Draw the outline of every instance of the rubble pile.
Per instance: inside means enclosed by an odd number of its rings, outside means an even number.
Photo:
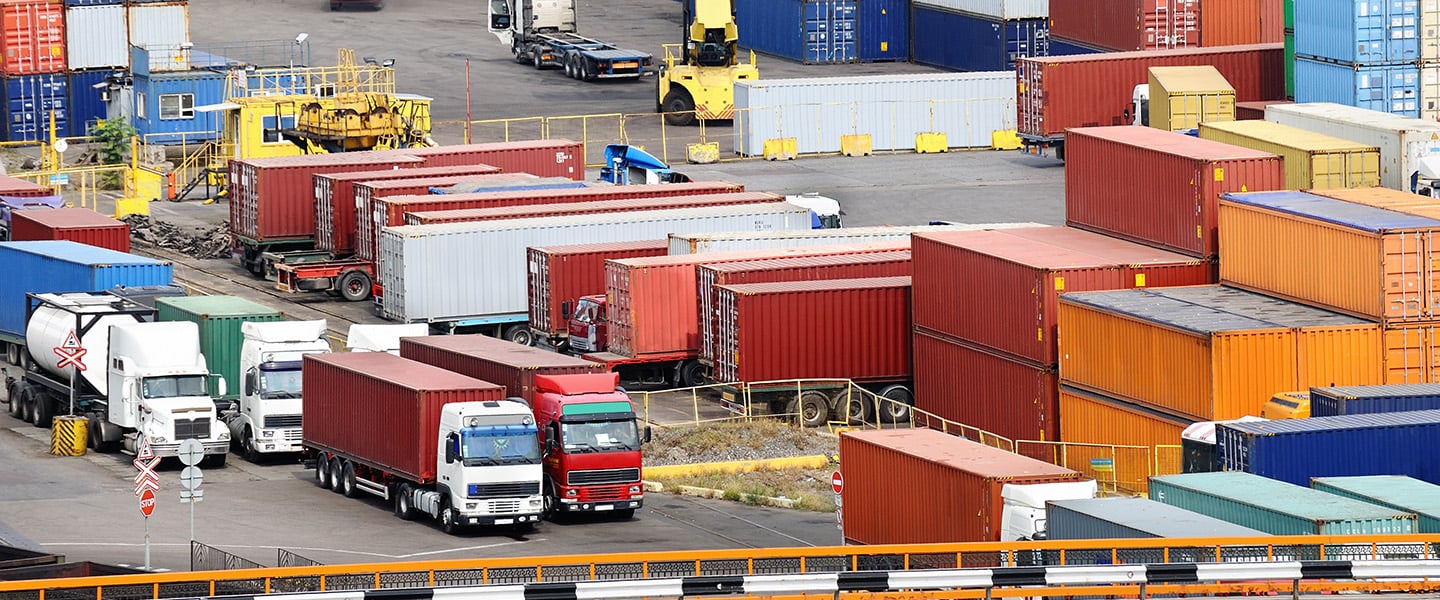
[[[163,248],[179,252],[195,258],[229,258],[231,254],[231,243],[229,225],[225,223],[216,226],[203,228],[196,227],[187,229],[161,221],[156,221],[147,216],[132,215],[122,219],[130,225],[132,239],[141,241]]]

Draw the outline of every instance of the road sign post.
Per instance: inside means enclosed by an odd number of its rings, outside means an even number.
[[[195,539],[194,516],[195,504],[201,501],[204,493],[199,489],[203,481],[203,473],[197,465],[204,459],[204,445],[196,439],[189,439],[181,442],[178,452],[179,459],[185,466],[181,474],[181,502],[190,504],[190,539],[193,543]]]
[[[150,537],[148,520],[156,505],[155,494],[160,488],[160,482],[155,470],[161,461],[154,453],[150,445],[150,437],[143,437],[133,464],[138,472],[134,480],[135,486],[134,495],[140,498],[140,507],[145,519],[145,558],[144,565],[146,570],[150,570]]]
[[[72,367],[69,373],[70,378],[69,397],[69,415],[75,415],[76,391],[75,381],[77,372],[86,370],[86,366],[81,359],[85,356],[88,350],[81,346],[74,330],[71,330],[61,345],[52,348],[52,352],[58,356],[57,368],[64,369],[68,367]]]
[[[840,470],[835,470],[832,474],[832,489],[834,493],[834,499],[836,507],[836,521],[837,529],[841,530],[842,534],[842,544],[843,542],[843,500],[842,496],[843,486],[843,476]]]

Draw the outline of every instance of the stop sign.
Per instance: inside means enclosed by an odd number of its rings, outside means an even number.
[[[841,472],[837,470],[832,473],[832,488],[835,494],[841,494],[843,486],[843,478]]]
[[[147,488],[142,493],[139,499],[139,508],[143,515],[147,517],[151,516],[155,508],[156,502],[155,494],[152,490]]]

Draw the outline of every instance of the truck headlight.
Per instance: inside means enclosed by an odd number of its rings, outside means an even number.
[[[629,489],[629,493],[633,494],[637,494],[640,493],[641,489],[639,486],[631,486]]]
[[[566,491],[566,496],[569,497],[576,497],[578,494],[577,490],[573,489],[571,489]]]
[[[218,435],[218,440],[223,441],[228,441],[230,438],[230,434],[227,432],[223,432]]]
[[[542,505],[542,501],[539,499],[530,499],[529,502],[529,506],[533,508],[535,507],[539,507]]]
[[[157,443],[165,443],[167,442],[167,438],[163,436],[154,436],[153,441]]]
[[[466,509],[468,510],[472,510],[476,509],[477,505],[477,503],[466,503]]]
[[[270,438],[274,437],[275,431],[273,430],[266,429],[261,431],[261,438]]]

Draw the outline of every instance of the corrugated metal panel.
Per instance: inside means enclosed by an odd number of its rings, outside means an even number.
[[[763,155],[765,140],[794,137],[799,153],[838,152],[842,135],[870,134],[873,150],[914,149],[917,132],[945,132],[950,147],[989,147],[993,130],[1014,129],[1015,75],[1011,72],[888,75],[735,82],[736,148],[746,156]]]
[[[1261,0],[1261,43],[1278,43],[1284,41],[1285,22],[1284,9],[1286,0]],[[1202,43],[1204,42],[1202,35]]]
[[[102,6],[69,6],[65,10],[67,46],[67,68],[74,70],[94,68],[125,67],[128,63],[126,8],[122,5],[114,4]]]
[[[857,5],[856,24],[857,31],[856,44],[857,56],[861,62],[884,61],[905,61],[910,57],[909,44],[911,38],[909,0],[860,0]]]
[[[209,393],[217,399],[238,398],[242,388],[240,362],[244,336],[240,328],[244,322],[274,322],[284,320],[280,312],[254,302],[234,296],[188,296],[156,299],[158,321],[186,321],[195,323],[199,328],[201,350],[210,373],[220,373],[225,383],[227,394],[219,395],[216,381],[210,381]]]
[[[1046,540],[1069,540],[1149,538],[1263,537],[1270,534],[1144,498],[1096,498],[1092,499],[1050,501],[1046,503]]]
[[[148,143],[169,144],[183,141],[190,143],[214,138],[220,128],[219,113],[194,111],[193,107],[217,104],[227,100],[226,75],[211,71],[188,71],[186,72],[160,73],[134,77],[134,88],[136,112],[131,122]],[[189,109],[184,105],[189,102]]]
[[[148,57],[147,72],[152,73],[172,71],[186,71],[190,69],[190,53],[180,47],[190,40],[188,10],[188,2],[137,4],[128,5],[129,45],[145,49],[140,55]],[[140,72],[140,65],[131,65],[133,70]]]
[[[123,4],[125,0],[65,0],[64,3],[67,6],[93,6],[106,5]]]
[[[1262,18],[1262,6],[1266,0],[1200,0],[1200,45],[1209,47],[1253,44],[1277,40],[1263,40],[1261,31],[1265,24]],[[1280,23],[1273,23],[1277,32],[1280,28]]]
[[[1413,515],[1242,472],[1216,472],[1160,476],[1150,479],[1149,498],[1154,500],[1276,535],[1329,535],[1407,533],[1415,532]]]
[[[69,127],[68,136],[75,137],[88,136],[88,127],[93,124],[108,117],[108,105],[102,99],[102,91],[93,86],[104,81],[115,71],[108,69],[88,71],[76,71],[69,74],[67,83],[69,98],[66,114]]]
[[[1295,3],[1296,55],[1322,58],[1332,62],[1371,64],[1381,64],[1419,60],[1420,1],[1362,0],[1306,0]]]
[[[1125,51],[1199,46],[1201,42],[1200,30],[1201,4],[1199,0],[1114,0],[1098,3],[1091,0],[1050,0],[1050,10],[1054,35],[1113,50]]]
[[[840,434],[840,454],[845,482],[843,490],[844,535],[848,541],[869,544],[999,541],[1002,505],[1001,492],[1004,485],[1079,481],[1083,478],[1074,471],[933,430],[906,428],[847,432]],[[909,518],[893,518],[900,513]]]
[[[422,159],[385,152],[355,152],[339,154],[318,154],[284,157],[232,160],[230,164],[231,208],[230,229],[236,235],[258,241],[314,238],[316,224],[313,179],[314,174],[366,171],[399,166],[421,166]]]
[[[412,337],[401,338],[399,351],[402,358],[413,360],[503,386],[507,397],[521,397],[536,409],[534,377],[538,374],[547,376],[604,373],[609,369],[605,365],[564,354],[529,347],[479,334]]]
[[[1294,96],[1297,102],[1333,102],[1408,117],[1419,117],[1422,95],[1421,71],[1415,64],[1378,66],[1338,64],[1299,57],[1294,63],[1295,81]]]
[[[632,242],[536,247],[527,248],[528,279],[529,319],[531,329],[547,336],[568,335],[566,316],[562,311],[564,303],[573,303],[582,296],[601,294],[606,288],[605,261],[612,260],[666,255],[667,240],[646,240]]]
[[[1247,472],[1298,485],[1306,485],[1314,477],[1386,474],[1411,476],[1432,483],[1440,483],[1440,464],[1430,453],[1416,450],[1435,447],[1440,441],[1440,409],[1397,413],[1378,413],[1226,424],[1217,427],[1217,461],[1225,470]]]
[[[378,230],[374,225],[374,198],[394,196],[407,196],[428,194],[431,187],[474,183],[477,179],[518,184],[546,180],[527,173],[500,173],[480,176],[453,176],[366,182],[354,184],[354,198],[358,230],[356,236],[356,258],[367,261],[375,261],[377,254]]]
[[[1016,60],[1023,57],[1046,56],[1050,54],[1049,21],[1043,18],[1014,19],[1001,21],[985,17],[953,12],[916,3],[912,7],[912,25],[911,54],[914,62],[967,71],[1006,71],[1014,69]]]
[[[857,62],[858,0],[736,0],[734,8],[741,44],[745,47],[810,64],[823,64]]]
[[[1311,415],[1318,417],[1357,414],[1427,410],[1440,410],[1440,384],[1426,383],[1427,384],[1322,387],[1310,388]]]
[[[1149,97],[1149,126],[1168,131],[1180,131],[1194,129],[1202,122],[1235,121],[1235,97],[1233,87],[1211,66],[1187,66],[1183,67],[1152,67],[1148,73]]]
[[[18,210],[10,212],[10,222],[9,241],[68,240],[126,253],[130,252],[130,229],[128,224],[100,214],[91,209],[78,207],[37,210]]]
[[[0,71],[7,75],[22,75],[63,72],[67,68],[66,57],[65,7],[60,3],[47,0],[10,0],[0,5],[0,17],[3,21],[4,56],[0,66]]]
[[[408,211],[404,213],[404,225],[420,225],[482,221],[512,218],[528,218],[666,209],[677,209],[697,207],[784,202],[784,196],[763,192],[729,193],[685,196],[629,198],[588,202],[579,202],[555,204],[529,204],[516,206],[427,211]]]
[[[847,227],[836,229],[816,229],[760,232],[752,231],[735,231],[716,233],[670,233],[668,254],[675,255],[715,252],[841,244],[879,242],[909,239],[912,234],[923,232],[962,231],[986,229],[1007,229],[1043,227],[1043,223],[1019,223],[966,224],[960,225]]]
[[[915,408],[948,420],[968,425],[1014,440],[1061,440],[1061,411],[1057,401],[1057,376],[1053,369],[989,352],[981,348],[916,327],[913,335],[914,355],[919,357],[914,366]]]
[[[810,211],[784,204],[709,207],[679,211],[657,211],[440,225],[391,227],[383,230],[380,247],[379,278],[383,286],[382,313],[387,319],[415,322],[521,315],[527,314],[525,248],[535,246],[655,239],[678,228],[695,231],[758,227],[780,229],[797,229],[810,227]],[[487,257],[483,262],[472,259],[478,253]]]
[[[1027,19],[1046,19],[1050,16],[1049,0],[915,0],[912,4],[916,7],[938,8],[944,10],[968,13],[979,16],[989,17],[998,20]]]
[[[578,181],[585,181],[584,148],[581,143],[564,138],[553,138],[546,140],[533,140],[485,143],[464,145],[448,145],[405,149],[404,154],[425,158],[426,166],[437,167],[483,164],[495,166],[508,173],[528,173],[541,177],[563,177]]]
[[[53,118],[57,132],[68,131],[68,83],[64,74],[10,75],[4,79],[7,98],[7,115],[6,135],[8,141],[35,141],[48,139],[50,123]]]
[[[1410,176],[1421,168],[1417,161],[1422,158],[1440,155],[1440,123],[1430,120],[1402,117],[1364,108],[1333,103],[1308,103],[1304,104],[1279,104],[1266,107],[1264,117],[1268,121],[1378,147],[1381,155],[1381,185],[1394,190],[1410,191]]]
[[[1342,496],[1371,504],[1418,514],[1418,533],[1440,533],[1440,486],[1405,476],[1377,475],[1367,476],[1314,478],[1309,482],[1312,489]]]
[[[1383,376],[1379,325],[1311,307],[1220,286],[1198,286],[1064,294],[1060,300],[1060,372],[1066,383],[1196,420],[1228,419],[1257,414],[1265,400],[1279,390],[1293,390],[1315,385],[1366,385],[1380,383]],[[1136,343],[1115,344],[1113,340],[1132,340]]]
[[[1059,393],[1060,441],[1067,443],[1142,446],[1147,447],[1180,445],[1182,431],[1195,421],[1182,419],[1138,405],[1073,388],[1062,384]],[[1115,465],[1115,477],[1117,482],[1139,490],[1134,484],[1143,484],[1149,473],[1150,465],[1130,463]]]
[[[1266,121],[1236,121],[1201,124],[1199,137],[1271,153],[1284,157],[1287,189],[1314,189],[1377,186],[1380,180],[1380,153],[1378,148],[1331,136],[1311,132]]]
[[[1419,49],[1422,62],[1440,61],[1440,4],[1429,0],[1421,0],[1419,8],[1420,17],[1419,42]]]
[[[25,311],[18,309],[26,304],[25,293],[41,291],[48,293],[103,291],[119,286],[171,285],[174,271],[169,263],[70,241],[31,241],[27,242],[0,242],[0,264],[6,264],[9,275],[0,279],[0,306],[14,307],[0,311],[0,332],[24,337]]]
[[[1385,363],[1385,377],[1383,383],[1392,385],[1405,384],[1440,383],[1440,323],[1394,323],[1382,328]]]
[[[1306,193],[1344,201],[1432,219],[1440,220],[1440,201],[1432,198],[1385,188],[1372,187],[1363,188],[1306,190]]]
[[[456,177],[484,176],[500,172],[500,168],[482,164],[455,167],[430,167],[346,173],[316,174],[313,178],[315,190],[316,222],[316,247],[340,256],[354,252],[356,234],[358,230],[355,195],[355,184],[371,181],[390,181],[431,176]]]
[[[1293,100],[1295,87],[1294,67],[1296,60],[1294,45],[1295,41],[1293,30],[1286,28],[1284,43],[1284,82],[1285,98]],[[1288,0],[1286,5],[1289,6]]]

